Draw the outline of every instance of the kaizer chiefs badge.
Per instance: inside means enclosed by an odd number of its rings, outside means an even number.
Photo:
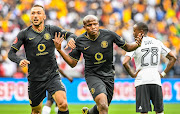
[[[91,94],[93,94],[95,93],[95,89],[93,88],[91,88],[91,92],[90,90]]]
[[[45,33],[44,36],[45,39],[48,40],[51,38],[51,37],[49,33]]]
[[[103,48],[107,48],[108,46],[108,42],[106,41],[102,41],[101,44],[102,49]]]

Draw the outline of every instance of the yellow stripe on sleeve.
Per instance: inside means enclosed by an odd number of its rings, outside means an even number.
[[[13,46],[10,46],[13,48],[18,51],[20,49],[18,49]]]

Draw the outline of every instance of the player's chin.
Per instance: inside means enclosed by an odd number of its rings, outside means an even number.
[[[33,22],[33,25],[38,26],[40,25],[40,22]]]
[[[92,30],[91,35],[95,35],[99,33],[97,31],[93,31]]]

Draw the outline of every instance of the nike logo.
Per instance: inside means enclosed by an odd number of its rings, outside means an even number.
[[[142,108],[143,107],[139,106],[139,110],[142,110]]]
[[[86,47],[84,47],[84,50],[87,50],[90,46]]]
[[[36,37],[31,37],[33,38],[29,38],[29,40],[32,40]]]

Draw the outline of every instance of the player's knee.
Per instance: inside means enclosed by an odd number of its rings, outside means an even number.
[[[105,102],[100,102],[98,106],[98,110],[103,110],[108,111],[108,104]]]
[[[42,108],[42,106],[40,105],[36,107],[32,107],[32,114],[41,114]]]
[[[41,110],[33,109],[32,110],[32,114],[41,114]]]
[[[66,101],[58,103],[57,103],[59,110],[67,110],[68,109],[68,105]]]

